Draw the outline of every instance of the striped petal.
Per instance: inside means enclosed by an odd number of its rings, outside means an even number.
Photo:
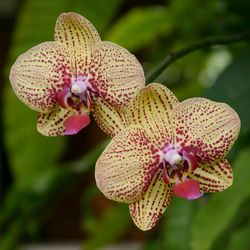
[[[107,198],[118,201],[131,203],[142,197],[146,190],[152,178],[151,174],[153,173],[158,163],[159,157],[154,155],[154,147],[146,137],[142,128],[137,126],[132,126],[123,130],[115,136],[111,142],[104,151],[96,163],[95,176],[97,185]]]
[[[230,165],[226,159],[224,159],[214,165],[209,167],[203,166],[198,167],[193,173],[189,175],[189,178],[199,181],[200,185],[200,189],[204,192],[208,193],[211,192],[217,192],[225,190],[227,188],[232,185],[233,179],[233,174],[232,169]]]
[[[145,130],[150,137],[154,144],[160,147],[167,143],[172,143],[173,133],[172,119],[173,121],[172,109],[178,104],[178,100],[170,90],[162,85],[157,83],[152,83],[141,90],[134,99],[128,112],[128,119],[130,124],[138,124],[142,125]]]
[[[96,43],[100,42],[101,40],[95,28],[87,19],[80,15],[75,13],[69,12],[71,13],[64,13],[59,16],[56,22],[55,33],[55,40],[61,43],[70,51],[72,63],[73,63],[72,68],[75,68],[76,71],[81,71],[82,67],[86,66],[90,63],[91,59],[91,55],[95,47]]]
[[[18,98],[31,108],[39,112],[48,112],[53,110],[57,102],[57,92],[61,90],[70,80],[71,75],[67,67],[69,64],[69,56],[66,50],[58,44],[54,42],[45,42],[32,48],[20,56],[18,58],[11,69],[10,76],[10,81],[15,92]]]
[[[95,83],[97,90],[97,94],[103,98],[112,105],[116,107],[123,107],[128,105],[130,101],[145,84],[144,73],[142,67],[136,58],[130,52],[123,48],[111,42],[102,42],[97,45],[89,71],[93,75],[95,75]]]
[[[214,102],[203,98],[191,98],[177,105],[174,110],[175,120],[174,118],[175,126],[175,143],[181,146],[185,151],[193,153],[197,158],[198,163],[203,165],[205,164],[208,166],[219,160],[224,158],[234,143],[239,133],[240,127],[240,120],[236,112],[230,107],[227,104]]]
[[[115,108],[103,99],[101,98],[97,98],[94,103],[92,111],[95,119],[100,128],[107,134],[113,137],[119,132],[123,129],[127,127],[126,117],[125,116],[126,110],[117,108]]]
[[[46,136],[50,136],[67,135],[75,134],[85,127],[89,124],[90,120],[87,114],[80,115],[76,114],[73,110],[69,110],[58,107],[55,110],[49,113],[43,114],[45,113],[39,113],[38,117],[37,128],[40,133]]]
[[[163,180],[162,171],[158,171],[152,180],[150,185],[145,194],[142,200],[140,200],[134,203],[131,203],[129,207],[131,216],[133,220],[137,227],[144,231],[149,230],[154,227],[157,222],[169,204],[171,200],[172,194],[172,185],[167,185]]]

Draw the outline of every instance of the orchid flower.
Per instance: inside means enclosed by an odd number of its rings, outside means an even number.
[[[142,89],[133,100],[127,111],[124,127],[114,137],[97,161],[95,174],[97,185],[107,198],[121,202],[129,203],[130,213],[135,224],[142,230],[149,230],[154,226],[169,204],[173,195],[190,200],[199,198],[205,193],[222,191],[230,186],[233,180],[233,174],[229,163],[225,158],[236,139],[240,129],[240,120],[236,112],[226,104],[211,101],[204,98],[191,98],[180,103],[172,92],[162,85],[153,83]]]
[[[144,75],[142,67],[135,57],[125,49],[111,42],[102,41],[95,28],[87,19],[75,13],[63,13],[58,17],[55,28],[55,41],[44,42],[32,48],[20,56],[13,65],[10,74],[10,81],[15,92],[18,98],[32,109],[39,112],[37,127],[39,132],[48,136],[64,135],[75,134],[90,123],[89,115],[92,110],[97,121],[102,109],[113,107],[119,109],[127,106],[131,99],[144,84]]]

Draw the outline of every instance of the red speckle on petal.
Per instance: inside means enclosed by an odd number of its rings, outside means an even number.
[[[203,194],[200,189],[199,185],[199,181],[187,178],[185,180],[179,183],[176,183],[174,186],[173,191],[176,196],[190,200],[196,199],[200,198]]]
[[[72,116],[65,120],[64,125],[66,129],[64,133],[66,135],[72,135],[76,134],[82,129],[87,126],[90,122],[90,120],[89,116],[85,113],[84,113],[80,115],[76,114],[72,115]]]

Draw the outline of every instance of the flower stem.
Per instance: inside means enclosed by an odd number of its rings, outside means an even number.
[[[240,42],[241,41],[250,40],[250,30],[236,35],[235,35],[220,37],[209,37],[202,40],[189,46],[179,50],[178,51],[169,53],[157,67],[149,73],[146,79],[146,82],[149,83],[153,81],[171,64],[180,58],[185,56],[195,51],[200,49],[205,48],[216,45],[224,45],[232,43]]]

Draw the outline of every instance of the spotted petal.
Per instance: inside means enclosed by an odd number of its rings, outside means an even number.
[[[134,222],[141,230],[145,231],[153,228],[169,204],[171,200],[172,194],[172,185],[167,185],[163,180],[162,175],[162,171],[158,171],[152,180],[150,185],[142,199],[134,203],[131,203],[129,207],[132,218]]]
[[[172,123],[173,118],[172,113],[172,109],[178,104],[178,100],[170,90],[162,85],[157,83],[152,83],[141,90],[134,99],[128,112],[128,118],[130,124],[138,124],[142,125],[145,130],[150,137],[154,144],[160,147],[167,143],[171,143],[173,138]]]
[[[53,136],[64,135],[75,134],[85,127],[89,124],[90,120],[87,114],[77,115],[74,111],[61,108],[58,106],[55,110],[49,113],[43,114],[45,113],[40,113],[38,116],[37,128],[40,133],[46,136]]]
[[[177,105],[174,110],[175,120],[175,142],[183,147],[186,151],[194,154],[197,158],[198,164],[203,164],[210,165],[224,158],[232,146],[239,133],[240,127],[240,121],[236,112],[230,107],[227,104],[215,102],[202,98],[191,98]]]
[[[10,81],[15,92],[19,99],[31,108],[40,112],[47,112],[51,111],[55,108],[57,101],[57,91],[61,90],[66,83],[67,85],[70,74],[67,70],[67,65],[69,65],[69,56],[66,50],[58,44],[54,42],[45,42],[34,47],[18,57],[11,69],[10,76]]]
[[[118,201],[131,203],[142,197],[146,190],[151,180],[151,173],[153,173],[158,162],[159,157],[153,155],[154,151],[153,146],[147,138],[142,128],[137,126],[132,126],[123,130],[115,136],[111,142],[104,151],[98,160],[96,164],[95,176],[97,185],[107,198]]]
[[[140,64],[135,57],[135,56],[125,49],[111,42],[102,42],[97,45],[91,65],[89,71],[94,73],[95,77],[95,86],[99,96],[100,96],[115,107],[123,107],[128,105],[130,101],[145,84],[144,73],[142,68]]]
[[[80,15],[75,13],[69,12],[71,13],[64,13],[59,16],[56,22],[55,33],[55,40],[61,43],[70,51],[72,63],[73,63],[72,68],[79,72],[83,67],[89,64],[91,59],[91,55],[95,47],[96,43],[100,42],[101,40],[95,28],[87,19]]]
[[[124,109],[115,108],[103,99],[101,98],[96,98],[95,101],[93,108],[93,114],[96,121],[101,129],[107,134],[113,137],[119,132],[123,129],[127,127],[127,123],[125,113],[126,115],[126,110]]]
[[[224,159],[210,167],[206,166],[201,166],[196,169],[193,173],[189,175],[189,177],[195,180],[199,181],[201,190],[204,192],[217,192],[225,190],[227,188],[232,185],[233,179],[233,174],[232,169],[230,165],[226,159]]]

